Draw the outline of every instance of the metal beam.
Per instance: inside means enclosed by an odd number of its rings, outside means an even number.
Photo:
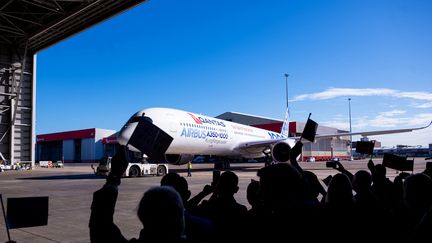
[[[15,29],[9,27],[9,28],[6,26],[1,26],[0,24],[0,30],[13,34],[19,37],[21,37],[25,35],[25,33],[16,32]]]
[[[52,0],[52,1],[56,6],[57,8],[61,10],[62,13],[65,13],[65,11],[61,6],[56,0]]]
[[[96,1],[74,13],[59,21],[54,24],[35,34],[29,38],[29,41],[38,37],[44,34],[51,29],[56,28],[54,27],[59,26],[63,23],[69,21],[73,18],[78,15],[82,12],[88,9],[101,2],[103,0],[96,0]]]
[[[21,0],[22,2],[35,6],[48,10],[52,12],[58,13],[59,14],[63,14],[63,13],[59,11],[54,7],[56,6],[50,5],[52,6],[48,6],[45,4],[36,2],[27,0]],[[47,3],[46,1],[45,3]],[[52,8],[53,7],[55,8]]]
[[[24,34],[25,34],[25,31],[24,31],[20,28],[7,18],[0,12],[0,17],[1,17],[7,22],[15,28],[20,32]]]
[[[7,2],[0,8],[0,11],[4,9],[5,8],[14,1],[16,0],[11,0]]]
[[[19,95],[21,91],[22,84],[24,81],[24,74],[26,66],[27,51],[28,47],[28,41],[25,47],[23,57],[21,60],[21,70],[20,81],[18,87],[16,91],[16,102],[15,106],[12,106],[13,110],[12,125],[16,125],[15,124],[17,109],[19,101]]]
[[[4,16],[8,16],[7,17],[23,21],[23,22],[27,22],[35,25],[43,26],[45,25],[37,22],[35,22],[31,20],[26,19],[12,15],[8,14],[4,12],[2,13]]]
[[[8,93],[0,92],[0,95],[7,96],[15,97],[17,95],[14,93]]]
[[[10,130],[10,127],[7,127],[9,128],[5,131],[0,139],[0,142],[4,141],[3,140]]]
[[[0,36],[0,37],[3,41],[9,45],[13,44],[12,43],[10,40],[3,36]]]
[[[146,0],[128,0],[118,1],[96,0],[78,11],[70,15],[56,23],[33,35],[29,39],[29,49],[36,51],[38,51],[61,40],[77,33],[114,15],[145,1]]]

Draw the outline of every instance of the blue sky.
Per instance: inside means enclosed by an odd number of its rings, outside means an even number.
[[[426,1],[239,1],[186,1],[149,1],[42,51],[37,54],[37,104],[36,130],[38,134],[97,127],[118,130],[133,112],[149,107],[171,107],[213,116],[232,111],[282,119],[285,111],[285,73],[289,73],[288,84],[291,120],[305,121],[309,113],[320,124],[349,130],[348,97],[351,97],[352,123],[353,131],[392,129],[425,126],[432,118],[432,1]],[[370,137],[382,141],[385,146],[400,144],[421,145],[432,143],[432,129],[428,128],[422,132]]]

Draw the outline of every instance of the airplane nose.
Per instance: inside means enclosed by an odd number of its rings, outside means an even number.
[[[118,143],[121,145],[126,145],[128,141],[128,140],[123,137],[124,136],[119,135],[117,138]]]
[[[138,123],[136,121],[135,123],[131,123],[127,124],[120,130],[118,134],[118,138],[117,138],[120,145],[127,145],[132,134],[136,127]]]

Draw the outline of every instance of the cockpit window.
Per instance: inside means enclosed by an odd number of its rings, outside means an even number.
[[[144,116],[142,117],[136,116],[132,117],[131,117],[128,123],[131,123],[138,122],[142,119],[144,119],[152,123],[153,123],[152,119],[150,117]]]
[[[130,123],[139,122],[139,121],[141,117],[135,117],[137,116],[133,117],[130,119]]]
[[[150,117],[144,116],[142,118],[150,122],[151,123],[153,123],[153,121]]]

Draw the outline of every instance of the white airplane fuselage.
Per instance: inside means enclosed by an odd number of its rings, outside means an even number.
[[[283,139],[291,146],[295,144],[295,139],[287,139],[279,133],[241,124],[180,110],[167,108],[148,108],[135,113],[120,131],[118,136],[119,144],[126,145],[138,122],[132,122],[134,117],[141,117],[144,113],[144,116],[150,118],[155,125],[173,137],[173,141],[167,149],[166,154],[182,154],[205,155],[230,156],[237,156],[245,158],[256,158],[265,156],[263,151],[252,150],[248,152],[237,149],[240,144],[244,144],[250,141]]]
[[[119,143],[126,146],[131,150],[136,151],[140,150],[129,144],[129,140],[134,132],[140,120],[143,119],[150,120],[157,128],[162,130],[173,138],[171,143],[165,152],[165,162],[179,165],[189,162],[196,155],[212,155],[229,157],[254,158],[259,158],[270,155],[275,162],[286,162],[290,160],[289,154],[291,149],[297,141],[301,140],[302,137],[288,137],[282,134],[288,134],[288,112],[286,115],[283,125],[283,131],[279,133],[241,124],[180,110],[168,108],[148,108],[135,113],[128,121],[119,132],[117,138]],[[324,134],[316,134],[315,139],[338,137],[356,135],[368,136],[408,132],[424,129],[432,125],[432,121],[429,125],[421,127],[378,131],[368,131],[348,133]],[[147,141],[152,140],[152,137],[142,137],[143,141]]]

